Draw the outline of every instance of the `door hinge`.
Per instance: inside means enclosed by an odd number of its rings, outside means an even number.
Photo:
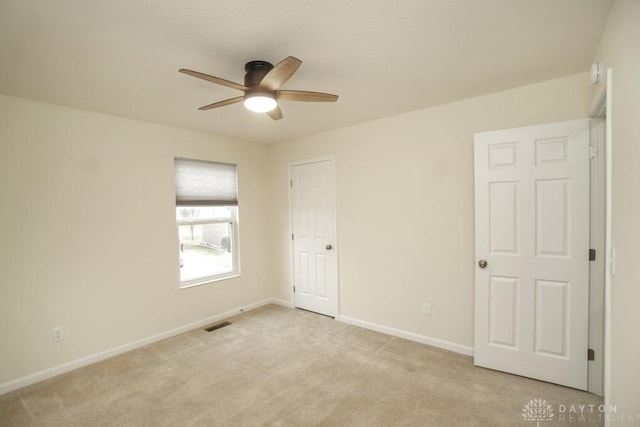
[[[589,159],[593,159],[597,157],[598,151],[598,150],[597,146],[589,146]]]
[[[290,180],[290,187],[293,188],[293,182],[294,181]]]
[[[594,249],[589,249],[589,261],[595,261],[596,259],[596,250]]]
[[[296,288],[294,284],[293,289],[293,293],[297,292],[296,291]]]
[[[294,240],[294,233],[292,233],[291,236],[292,240]]]
[[[592,349],[588,349],[587,353],[587,357],[588,361],[594,361],[595,359],[595,351]]]

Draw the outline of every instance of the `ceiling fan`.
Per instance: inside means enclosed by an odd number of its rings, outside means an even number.
[[[244,85],[206,74],[186,69],[180,69],[179,72],[211,82],[242,91],[244,95],[209,104],[199,108],[199,110],[207,110],[237,103],[243,102],[246,108],[255,112],[265,113],[275,120],[283,119],[282,113],[277,102],[281,100],[292,101],[315,102],[334,102],[338,100],[338,95],[316,92],[279,89],[297,70],[302,63],[300,59],[290,56],[274,66],[268,62],[259,60],[247,62],[245,66],[245,72]]]

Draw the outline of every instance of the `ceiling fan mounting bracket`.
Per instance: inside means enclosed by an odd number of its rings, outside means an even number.
[[[245,65],[245,71],[265,69],[269,71],[273,68],[272,64],[266,61],[259,60],[256,60],[248,62]]]
[[[266,74],[273,69],[274,66],[270,63],[266,61],[258,60],[254,60],[256,61],[251,61],[245,64],[245,68],[246,74],[245,73],[244,83],[246,87],[258,86]]]

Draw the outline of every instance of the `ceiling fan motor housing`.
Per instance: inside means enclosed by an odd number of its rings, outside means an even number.
[[[268,72],[274,67],[271,63],[264,61],[257,60],[246,63],[245,68],[246,73],[245,75],[244,82],[245,86],[250,88],[258,86]]]

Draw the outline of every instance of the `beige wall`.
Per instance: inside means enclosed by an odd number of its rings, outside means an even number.
[[[586,117],[591,100],[587,73],[582,74],[387,118],[306,138],[268,146],[257,145],[174,128],[44,104],[0,95],[0,185],[2,238],[0,242],[0,338],[4,352],[0,364],[0,384],[270,297],[290,300],[287,162],[330,155],[336,159],[338,235],[341,315],[470,347],[473,343],[474,216],[473,211],[473,132]],[[173,156],[235,162],[239,165],[242,278],[178,291],[177,253],[173,205]],[[64,325],[65,341],[51,343],[51,327]],[[432,303],[433,317],[421,315],[421,302]]]
[[[184,130],[29,101],[0,95],[0,318],[0,384],[52,367],[128,343],[264,299],[269,293],[262,283],[265,269],[267,219],[265,215],[267,170],[264,161],[268,147]],[[178,290],[177,245],[174,211],[173,156],[215,160],[238,163],[239,176],[241,260],[242,277],[183,290]],[[65,341],[51,343],[51,328],[64,325]]]
[[[603,63],[605,69],[611,68],[613,72],[612,94],[613,104],[611,114],[613,129],[612,145],[613,149],[612,232],[612,245],[616,251],[616,270],[611,283],[611,379],[609,402],[617,407],[617,414],[623,417],[612,417],[613,424],[626,425],[640,425],[640,335],[637,330],[640,323],[640,264],[637,259],[640,254],[640,124],[640,4],[637,0],[616,0],[611,10],[601,41],[598,57]],[[632,423],[627,416],[634,417]]]
[[[474,244],[473,132],[477,132],[586,117],[589,113],[590,97],[588,74],[582,74],[392,117],[284,143],[270,147],[273,250],[271,279],[276,297],[291,300],[291,284],[289,258],[287,162],[335,155],[336,171],[340,314],[361,320],[467,346],[473,347]],[[432,303],[432,317],[424,317],[421,312],[422,301]]]

